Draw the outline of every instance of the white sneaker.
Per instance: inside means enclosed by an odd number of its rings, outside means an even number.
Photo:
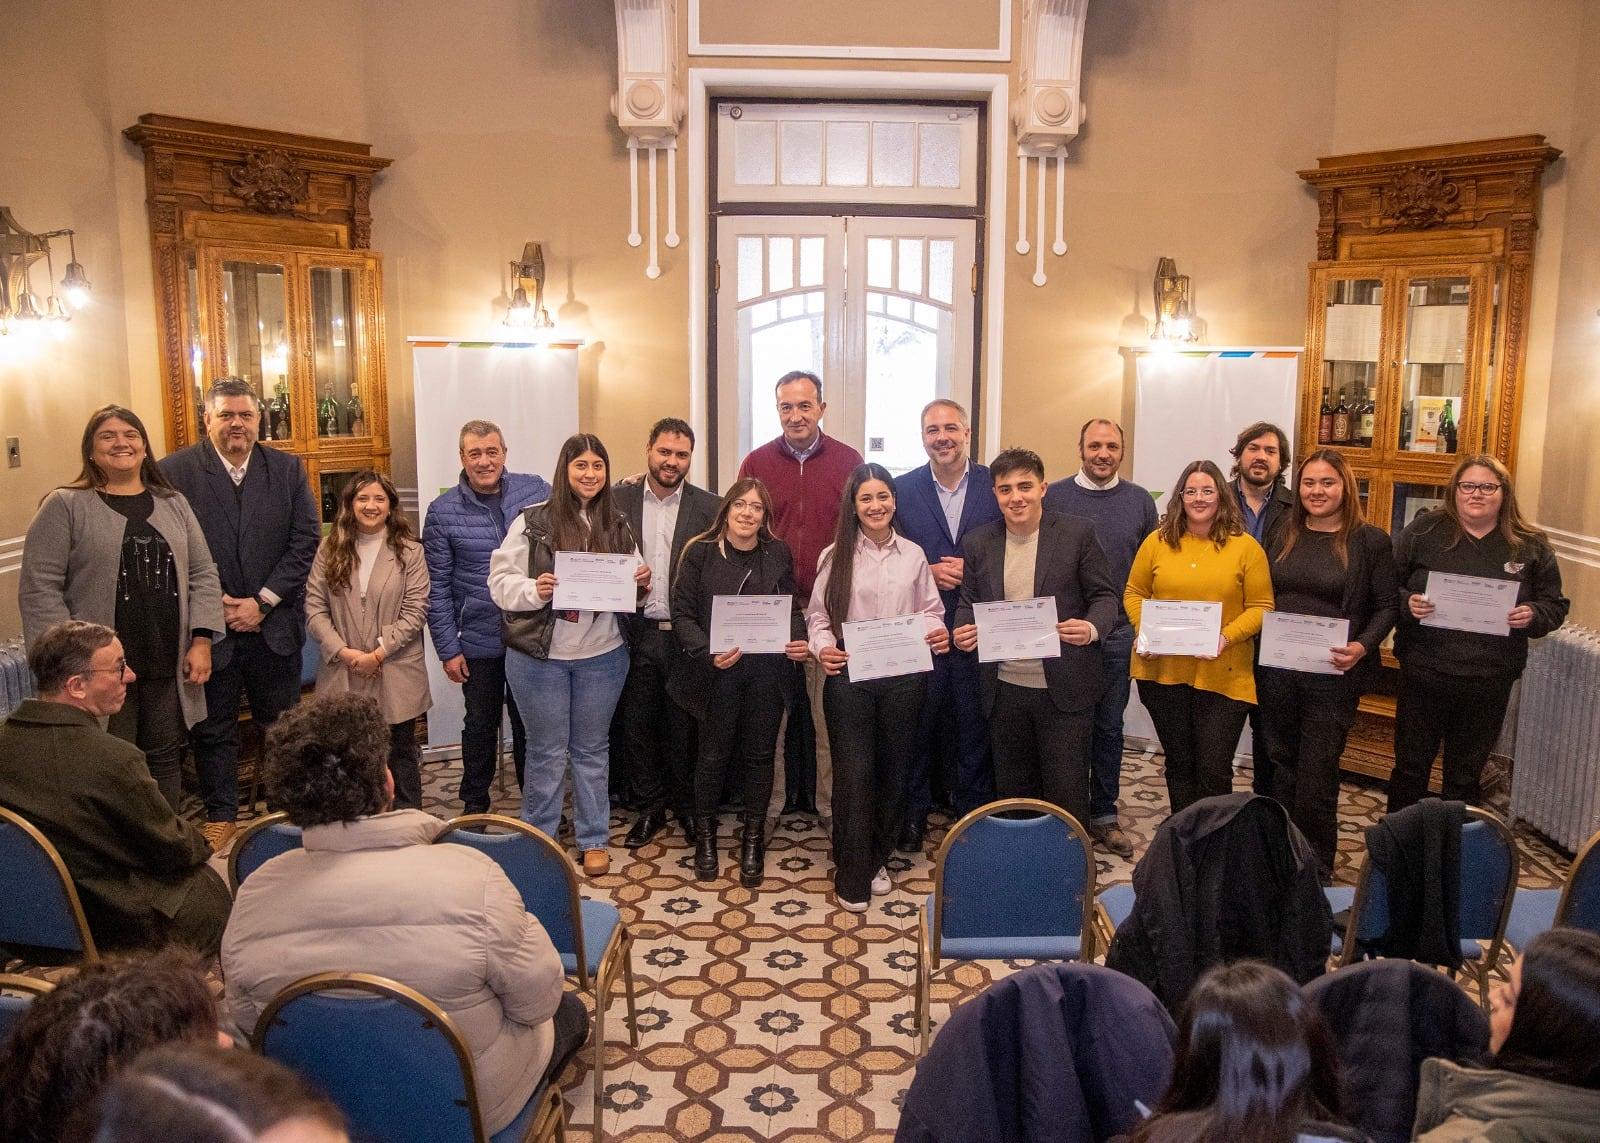
[[[869,907],[869,903],[865,901],[859,902],[850,901],[836,895],[835,896],[839,906],[846,911],[853,913],[865,913]]]
[[[871,881],[870,888],[872,894],[876,896],[886,895],[891,892],[893,885],[886,867],[880,867],[880,869]]]

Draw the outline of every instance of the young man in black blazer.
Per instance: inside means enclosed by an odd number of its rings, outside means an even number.
[[[227,846],[237,829],[237,723],[241,696],[248,693],[253,721],[263,729],[299,698],[305,636],[304,589],[320,538],[320,520],[302,460],[258,441],[261,405],[253,386],[238,377],[214,380],[205,400],[204,417],[207,439],[162,459],[160,468],[188,500],[200,524],[220,577],[228,636],[213,646],[213,672],[205,687],[207,716],[190,731],[207,823],[202,830],[216,851]]]
[[[981,696],[990,729],[997,797],[1043,797],[1087,826],[1089,818],[1089,754],[1095,707],[1103,688],[1103,660],[1097,641],[1115,625],[1117,592],[1111,581],[1106,559],[1088,520],[1043,511],[1046,484],[1042,460],[1028,449],[1006,449],[990,462],[990,477],[1003,518],[970,532],[963,545],[964,575],[951,638],[959,650],[974,651],[980,642],[974,604],[1054,597],[1059,656],[980,663]]]

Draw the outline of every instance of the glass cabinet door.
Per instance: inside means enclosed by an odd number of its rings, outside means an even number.
[[[316,397],[316,434],[320,438],[368,435],[367,415],[358,380],[358,307],[360,271],[346,267],[312,265],[309,272],[312,325],[313,384]]]
[[[1472,279],[1464,275],[1403,277],[1404,304],[1400,366],[1399,419],[1396,445],[1401,452],[1453,454],[1459,451],[1469,383],[1467,364],[1470,359]]]
[[[1321,399],[1316,438],[1318,443],[1371,448],[1377,416],[1382,343],[1384,284],[1381,278],[1329,278],[1324,299],[1324,335],[1321,369]]]
[[[250,382],[263,402],[287,382],[290,369],[289,323],[287,273],[284,264],[228,259],[221,262],[221,303],[219,308],[224,355],[229,372]],[[264,423],[261,434],[264,439],[274,439]]]

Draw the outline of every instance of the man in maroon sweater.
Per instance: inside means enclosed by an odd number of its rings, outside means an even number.
[[[782,376],[774,389],[783,435],[751,451],[740,464],[739,477],[756,477],[766,484],[774,504],[773,532],[789,546],[794,557],[796,583],[802,606],[810,599],[821,551],[832,542],[845,486],[853,470],[864,462],[860,454],[850,446],[823,433],[819,426],[826,407],[822,397],[822,381],[812,372],[796,370]],[[832,765],[822,705],[823,671],[814,658],[804,664],[808,705],[792,702],[789,717],[810,716],[816,733],[816,809],[825,827],[831,823]],[[785,796],[786,783],[781,776],[774,783],[769,822],[779,816]],[[783,740],[780,736],[778,759],[783,764]]]

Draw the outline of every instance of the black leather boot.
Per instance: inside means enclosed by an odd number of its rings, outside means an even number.
[[[765,845],[765,813],[744,815],[744,829],[740,852],[740,883],[745,887],[753,888],[759,886],[764,877]]]
[[[696,818],[696,849],[694,865],[696,879],[703,882],[709,882],[716,879],[719,866],[717,847],[717,821],[715,815],[701,815]]]

